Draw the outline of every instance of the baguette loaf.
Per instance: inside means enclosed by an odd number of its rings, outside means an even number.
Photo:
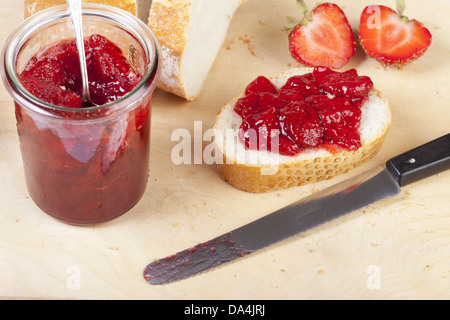
[[[341,173],[345,173],[375,156],[382,145],[391,123],[391,115],[388,102],[378,90],[372,88],[366,101],[361,107],[361,118],[359,130],[362,146],[354,151],[344,151],[336,153],[331,153],[325,149],[317,148],[306,150],[295,156],[286,156],[268,151],[248,150],[241,142],[236,134],[242,122],[242,118],[233,110],[236,102],[243,94],[235,98],[222,108],[217,117],[214,129],[218,169],[221,177],[235,187],[245,191],[257,193],[295,186],[299,186],[304,184],[332,178]],[[273,78],[269,78],[277,88],[283,86],[288,78],[294,75],[299,75],[311,72],[310,68],[298,68],[283,73]]]
[[[143,22],[147,23],[151,4],[152,0],[82,0],[83,2],[90,3],[96,3],[109,5],[114,6],[129,12],[134,15],[141,19]],[[36,13],[47,8],[58,5],[66,4],[66,0],[24,0],[24,17],[27,18]]]
[[[169,92],[191,101],[197,98],[201,90],[202,86],[224,40],[231,20],[237,9],[247,0],[222,0],[218,1],[206,0],[154,0],[151,7],[149,17],[149,26],[155,34],[161,45],[163,60],[162,74],[158,87]]]

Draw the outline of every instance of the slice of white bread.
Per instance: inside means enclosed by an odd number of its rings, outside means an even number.
[[[134,15],[141,19],[143,22],[147,23],[151,4],[153,2],[150,0],[82,0],[82,2],[91,3],[97,3],[109,5],[114,6],[129,12]],[[24,17],[27,18],[36,13],[40,11],[50,7],[67,3],[66,0],[24,0]]]
[[[359,131],[362,145],[359,149],[352,151],[345,151],[333,154],[324,149],[317,148],[302,152],[295,156],[286,156],[268,151],[248,150],[239,140],[237,133],[242,122],[242,118],[233,110],[236,102],[243,94],[235,98],[223,107],[217,116],[214,130],[218,170],[222,178],[238,189],[256,193],[265,192],[304,184],[332,178],[339,174],[344,173],[372,158],[377,154],[385,138],[391,123],[391,115],[388,103],[384,96],[374,88],[369,94],[368,100],[361,107],[361,119]],[[270,79],[278,89],[283,85],[290,76],[312,72],[311,68],[295,68]]]
[[[162,72],[158,87],[169,92],[191,101],[195,100],[199,95],[204,82],[223,43],[231,20],[237,9],[247,0],[154,0],[151,7],[148,24],[161,44],[163,61]]]

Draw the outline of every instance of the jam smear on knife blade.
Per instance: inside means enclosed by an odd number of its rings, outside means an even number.
[[[192,272],[192,270],[202,271],[232,260],[238,257],[242,257],[255,251],[245,249],[242,245],[238,245],[236,242],[231,240],[230,236],[234,233],[230,232],[229,233],[203,243],[198,244],[195,246],[178,253],[152,263],[147,266],[144,271],[144,277],[146,281],[152,284],[157,284],[174,281],[185,277]],[[190,272],[183,272],[186,268]]]

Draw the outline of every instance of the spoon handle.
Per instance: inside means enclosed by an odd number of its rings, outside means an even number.
[[[76,43],[79,55],[79,60],[81,69],[82,85],[82,97],[83,101],[89,101],[89,86],[85,54],[82,20],[82,13],[81,0],[67,0],[67,4],[68,4],[72,21],[74,28]]]

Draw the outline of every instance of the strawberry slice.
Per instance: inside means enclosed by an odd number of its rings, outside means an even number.
[[[363,11],[361,15],[359,29],[359,39],[362,46],[368,56],[377,60],[386,65],[391,65],[400,67],[415,60],[424,54],[431,44],[432,36],[429,30],[421,23],[414,19],[411,20],[402,14],[405,7],[404,0],[397,0],[397,12],[390,8],[382,5],[373,6],[367,6]]]
[[[325,3],[317,5],[312,11],[308,11],[303,0],[297,0],[297,4],[304,13],[304,18],[289,32],[289,47],[292,57],[302,64],[313,67],[320,66],[337,69],[343,67],[355,53],[355,38],[345,14],[338,5],[330,3]]]

